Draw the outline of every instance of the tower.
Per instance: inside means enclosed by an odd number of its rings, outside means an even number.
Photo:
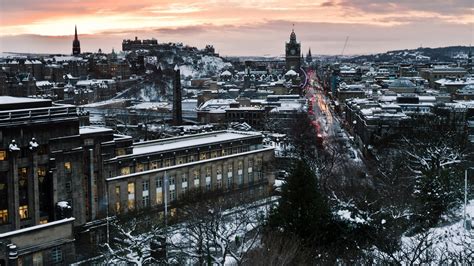
[[[292,69],[296,71],[299,71],[301,64],[301,57],[300,59],[301,51],[301,43],[298,43],[296,39],[296,35],[294,31],[294,29],[292,29],[292,31],[290,35],[290,41],[286,43],[286,55],[285,53],[286,69],[288,70]]]
[[[78,39],[77,30],[77,26],[75,26],[75,37],[73,41],[72,54],[75,55],[79,55],[81,52],[80,45],[80,41]]]
[[[309,50],[306,56],[306,62],[309,64],[313,63],[312,62],[312,58],[311,49],[310,47]]]
[[[181,89],[180,72],[179,67],[176,65],[174,69],[173,93],[173,114],[172,112],[173,118],[173,125],[178,126],[182,124],[182,102]]]

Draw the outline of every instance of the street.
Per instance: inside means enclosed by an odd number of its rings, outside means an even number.
[[[331,105],[331,100],[326,96],[314,70],[309,70],[307,73],[308,81],[305,90],[305,95],[310,102],[308,113],[317,132],[318,138],[322,138],[322,146],[325,151],[333,155],[337,162],[333,170],[337,172],[342,171],[346,173],[354,173],[354,169],[355,167],[362,170],[365,169],[362,153],[360,151],[353,142],[349,133],[341,126],[342,124],[340,119],[335,112],[333,107]]]

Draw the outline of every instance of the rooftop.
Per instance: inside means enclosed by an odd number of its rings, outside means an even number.
[[[51,107],[53,102],[49,99],[38,99],[22,97],[0,96],[0,110],[11,110],[26,109],[30,108],[47,107]]]
[[[132,155],[138,155],[152,153],[157,153],[166,151],[170,151],[206,145],[211,145],[224,142],[241,140],[247,138],[257,137],[261,136],[261,133],[255,132],[243,132],[226,130],[228,131],[221,131],[185,136],[176,137],[159,140],[149,141],[135,144],[133,150],[133,154],[121,156],[118,157],[124,157]]]
[[[84,127],[80,127],[79,131],[80,135],[88,134],[101,133],[109,132],[113,132],[113,130],[109,128],[102,127],[86,126]]]

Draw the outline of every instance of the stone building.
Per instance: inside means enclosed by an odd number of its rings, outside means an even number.
[[[74,239],[72,226],[85,221],[82,205],[86,192],[82,188],[81,183],[84,176],[82,165],[82,149],[79,136],[79,116],[74,105],[53,105],[51,100],[45,100],[9,97],[0,97],[0,237],[0,250],[5,250],[7,245],[14,244],[18,255],[18,263],[23,262],[28,265],[33,261],[64,263],[72,262],[74,255],[74,249],[72,243]],[[61,206],[68,209],[72,208],[72,212],[68,215],[61,214],[57,210],[59,202],[63,202]],[[0,251],[0,265],[7,261],[7,254]],[[71,215],[78,218],[64,219]]]
[[[224,194],[236,191],[243,192],[248,196],[261,196],[267,194],[271,188],[274,181],[272,168],[273,154],[273,148],[262,145],[263,137],[260,133],[253,132],[219,131],[213,132],[138,143],[131,148],[118,150],[117,156],[104,160],[105,181],[109,198],[108,206],[110,214],[118,214],[149,207],[160,209],[164,207],[165,189],[171,209],[175,207],[181,197],[191,190],[200,189],[204,191],[220,191]],[[165,186],[165,175],[169,182],[169,186]]]

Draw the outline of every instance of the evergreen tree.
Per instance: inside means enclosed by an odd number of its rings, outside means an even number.
[[[282,188],[281,197],[278,207],[271,213],[269,220],[270,227],[277,228],[284,232],[283,233],[296,236],[303,240],[305,244],[316,245],[327,242],[328,232],[328,228],[331,223],[331,213],[327,201],[324,196],[320,193],[318,183],[315,175],[304,161],[301,160],[296,163]]]

